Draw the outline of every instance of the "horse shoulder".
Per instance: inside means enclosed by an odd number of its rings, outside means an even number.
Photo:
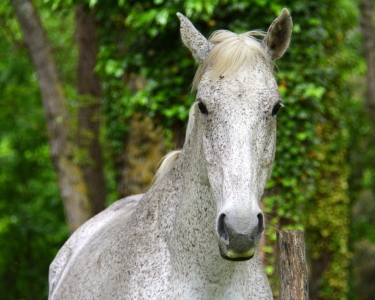
[[[121,218],[126,222],[135,209],[138,203],[143,198],[143,193],[138,195],[133,195],[119,200],[115,202],[106,209],[86,222],[76,230],[59,251],[50,266],[49,271],[49,290],[51,295],[64,273],[64,271],[73,258],[75,256],[89,243],[98,231],[105,227],[121,214]]]

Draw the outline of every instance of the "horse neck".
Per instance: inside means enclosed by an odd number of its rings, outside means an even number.
[[[217,241],[217,237],[215,229],[215,220],[217,212],[216,204],[207,178],[206,163],[203,151],[201,135],[198,128],[193,128],[192,132],[187,140],[174,169],[172,171],[169,177],[175,179],[174,186],[178,187],[179,191],[175,196],[172,205],[175,209],[172,216],[171,210],[169,207],[169,218],[174,221],[170,225],[167,240],[169,240],[170,255],[177,273],[183,270],[177,270],[180,268],[185,270],[187,265],[192,266],[193,270],[188,274],[193,274],[198,278],[212,280],[213,277],[223,278],[221,274],[225,272],[229,275],[228,269],[234,269],[239,267],[239,265],[228,262],[221,258]]]
[[[202,139],[198,128],[194,127],[186,142],[177,162],[168,179],[169,183],[174,185],[178,191],[171,201],[173,202],[168,205],[176,208],[173,214],[174,223],[172,228],[179,230],[184,230],[188,223],[195,226],[201,227],[208,221],[213,228],[213,224],[216,214],[216,205],[213,198],[209,184],[207,175],[206,164],[202,146]],[[204,218],[197,219],[197,217],[203,210],[206,214]]]
[[[199,296],[190,295],[185,298],[200,298],[215,299],[228,298],[223,296],[226,290],[236,289],[243,292],[243,289],[252,289],[256,286],[268,285],[259,255],[257,253],[251,261],[234,263],[223,259],[220,255],[215,226],[217,207],[209,184],[206,167],[206,161],[204,156],[202,135],[198,126],[194,126],[175,165],[157,190],[160,213],[159,228],[166,242],[170,260],[170,276],[173,286],[179,286],[188,285],[203,294]]]

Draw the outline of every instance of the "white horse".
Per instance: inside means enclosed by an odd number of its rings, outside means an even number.
[[[180,14],[182,39],[200,65],[192,86],[197,89],[197,99],[191,108],[186,140],[184,148],[167,156],[158,173],[158,179],[146,194],[127,197],[118,201],[80,227],[63,246],[50,266],[50,299],[272,299],[272,293],[256,247],[264,231],[264,219],[259,204],[266,183],[271,173],[274,159],[276,132],[276,114],[282,105],[276,82],[273,76],[273,64],[286,50],[289,44],[292,27],[291,15],[284,8],[282,13],[271,25],[262,42],[258,42],[253,36],[260,32],[249,32],[239,35],[223,30],[214,33],[209,40],[202,36],[187,18]]]

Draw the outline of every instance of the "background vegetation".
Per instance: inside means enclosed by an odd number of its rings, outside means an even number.
[[[48,292],[48,266],[59,249],[79,222],[90,217],[117,199],[126,195],[147,191],[158,161],[169,150],[182,146],[189,106],[195,99],[189,91],[196,66],[188,50],[181,45],[177,12],[183,12],[206,37],[216,29],[225,28],[239,33],[253,29],[266,29],[284,6],[290,10],[294,23],[292,42],[289,50],[277,65],[276,75],[285,107],[279,114],[276,161],[272,179],[268,184],[263,201],[267,218],[267,239],[263,248],[266,269],[277,297],[277,280],[274,266],[276,229],[304,229],[310,268],[310,299],[370,299],[375,291],[375,237],[374,130],[372,120],[375,100],[368,92],[368,54],[375,51],[364,44],[374,36],[373,23],[366,30],[364,21],[371,20],[373,9],[371,1],[329,0],[284,1],[278,0],[176,0],[172,1],[156,0],[133,1],[129,0],[86,1],[62,0],[14,0],[0,2],[0,213],[0,290],[3,299],[46,299]],[[38,40],[28,40],[18,8],[26,4],[33,4],[48,39],[42,43],[56,63],[63,111],[64,134],[52,134],[49,116],[46,109],[50,99],[37,87],[42,80],[31,45]],[[72,166],[77,182],[77,202],[68,202],[70,198],[63,194],[66,175],[63,168]],[[50,151],[56,141],[66,146],[63,153]],[[77,211],[80,203],[88,203],[84,212]],[[90,178],[93,168],[103,178]],[[99,180],[104,191],[93,191]],[[101,149],[99,154],[92,149]]]

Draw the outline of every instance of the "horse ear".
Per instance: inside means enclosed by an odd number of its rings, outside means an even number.
[[[180,13],[176,13],[180,20],[180,29],[181,37],[185,45],[189,48],[193,55],[193,56],[198,63],[202,63],[207,56],[215,44],[210,43],[193,25],[190,20]]]
[[[270,26],[266,35],[262,43],[263,46],[266,50],[273,60],[280,58],[284,54],[288,47],[290,42],[292,30],[293,25],[291,16],[288,10],[285,7],[280,15],[280,16],[275,19]]]

